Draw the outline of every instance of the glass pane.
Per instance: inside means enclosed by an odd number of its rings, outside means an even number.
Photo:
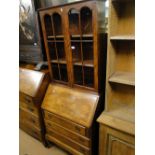
[[[51,17],[50,15],[45,15],[44,19],[46,32],[47,37],[50,36],[54,35],[53,34],[52,24]]]
[[[93,60],[93,43],[91,42],[84,42],[82,43],[83,55],[83,60]]]
[[[61,17],[58,13],[54,13],[53,15],[53,19],[54,25],[55,35],[62,35],[62,24]]]
[[[73,62],[80,61],[81,61],[81,47],[80,42],[72,42],[71,45],[72,52],[72,56]]]
[[[79,85],[83,85],[83,81],[82,72],[82,67],[80,66],[74,66],[74,83]]]
[[[94,68],[88,67],[84,67],[84,81],[85,85],[89,87],[93,87],[94,85]]]
[[[57,63],[52,63],[52,64],[53,78],[56,80],[60,80],[59,74],[59,70],[58,65]]]
[[[65,59],[65,55],[64,42],[57,42],[56,45],[58,54],[58,58],[61,59],[65,60],[63,59]]]
[[[69,26],[70,34],[80,34],[79,29],[79,12],[75,9],[71,9],[68,14],[69,18]]]
[[[56,54],[54,42],[50,42],[49,44],[48,42],[49,52],[51,60],[53,60],[57,59]]]
[[[63,64],[60,64],[60,68],[61,80],[67,82],[68,82],[67,68],[67,66]]]
[[[82,34],[91,34],[92,32],[92,11],[87,7],[85,7],[81,9],[81,28]]]

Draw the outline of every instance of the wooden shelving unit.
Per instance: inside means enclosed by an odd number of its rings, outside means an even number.
[[[106,55],[106,35],[100,35],[103,34],[101,26],[102,26],[101,12],[98,12],[97,8],[103,7],[103,2],[91,2],[95,4],[81,5],[73,7],[64,6],[61,8],[56,7],[49,9],[40,11],[40,16],[42,28],[48,61],[50,72],[51,77],[52,81],[54,80],[62,82],[61,67],[62,63],[67,76],[65,79],[66,84],[72,87],[83,86],[83,88],[96,91],[98,92],[101,88],[100,87],[100,83],[103,79],[103,75],[102,72],[104,72]],[[104,42],[103,45],[99,46],[101,38]],[[104,16],[104,9],[102,14]],[[102,63],[100,60],[102,57]]]
[[[134,150],[135,120],[135,61],[135,29],[134,31],[135,23],[135,15],[134,11],[135,7],[135,0],[110,0],[110,4],[109,15],[110,13],[109,22],[108,46],[107,63],[106,86],[106,91],[105,104],[106,102],[105,110],[98,119],[98,121],[100,124],[100,155],[109,155],[113,154],[118,155],[134,155]]]
[[[135,74],[134,73],[124,72],[116,72],[113,74],[112,75],[109,79],[109,82],[111,82],[115,83],[128,85],[135,86]]]

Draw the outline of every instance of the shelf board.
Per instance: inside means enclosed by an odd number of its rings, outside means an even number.
[[[83,34],[82,37],[93,37],[93,34]]]
[[[75,34],[70,36],[73,38],[77,38],[81,36],[80,34]]]
[[[118,83],[128,85],[135,86],[135,74],[130,72],[116,72],[113,74],[112,75],[109,79],[109,82]]]
[[[81,65],[88,67],[94,67],[94,65],[93,60],[84,60],[82,65],[82,61],[74,61],[73,64],[79,66],[83,66]]]
[[[66,64],[67,63],[65,59],[58,59],[60,60],[55,59],[50,61],[53,63]]]
[[[74,34],[76,35],[71,35],[72,38],[76,38],[81,36],[82,37],[93,37],[93,34],[85,34],[79,35],[81,34]]]
[[[107,111],[104,111],[97,120],[99,122],[103,124],[105,124],[109,126],[117,129],[134,135],[135,133],[135,109],[134,105],[130,105],[132,106],[127,106],[119,107],[116,109],[111,110]]]
[[[54,37],[59,38],[64,38],[64,35],[57,35]]]
[[[47,36],[48,39],[52,39],[56,37],[54,36]]]
[[[128,2],[133,2],[135,0],[112,0],[112,2],[125,2],[123,3]]]
[[[71,40],[71,42],[93,42],[93,40],[85,40],[81,39],[83,40]]]
[[[47,42],[52,42],[55,43],[53,42],[58,43],[64,43],[64,41],[62,40],[47,40]]]
[[[64,38],[64,35],[58,35],[54,36],[55,35],[51,36],[47,36],[48,39],[60,38]]]
[[[133,35],[120,35],[116,36],[112,36],[111,35],[110,40],[114,40],[127,41],[134,41],[135,40],[135,36]]]

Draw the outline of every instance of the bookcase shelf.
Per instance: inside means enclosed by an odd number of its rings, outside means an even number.
[[[83,62],[81,61],[74,61],[73,64],[79,66],[93,67],[94,67],[93,60],[84,60]]]
[[[111,35],[110,40],[115,40],[128,41],[135,41],[135,36],[131,35],[119,35],[117,36],[112,36]]]
[[[52,64],[53,63],[66,64],[67,63],[65,59],[58,59],[60,60],[54,59],[56,60],[51,60]]]
[[[51,79],[55,81],[68,81],[68,85],[72,87],[75,85],[79,85],[86,89],[92,88],[96,91],[100,91],[99,90],[101,86],[104,90],[104,87],[99,85],[99,78],[103,79],[103,75],[99,77],[100,72],[105,72],[105,63],[106,57],[104,56],[106,52],[106,33],[102,34],[103,37],[101,38],[102,26],[104,19],[101,18],[101,12],[97,8],[103,6],[103,2],[99,2],[91,1],[95,4],[89,4],[86,2],[80,3],[78,6],[74,5],[62,6],[61,8],[57,7],[44,9],[39,12],[41,21],[43,36],[44,34],[44,39],[48,61],[50,71]],[[61,69],[62,65],[66,65],[66,69]],[[103,44],[101,47],[99,45],[102,38]],[[103,62],[98,61],[101,56]],[[63,76],[68,77],[63,79]],[[102,13],[104,14],[104,9]],[[102,63],[100,67],[98,66]]]
[[[116,83],[118,83],[128,85],[135,86],[135,77],[134,73],[124,72],[115,72],[115,74],[114,72],[110,78],[109,77],[109,82]]]

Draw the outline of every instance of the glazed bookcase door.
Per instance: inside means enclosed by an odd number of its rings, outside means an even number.
[[[62,83],[67,84],[68,82],[67,63],[66,53],[65,48],[64,37],[63,26],[63,22],[62,9],[58,9],[49,13],[49,11],[46,15],[46,12],[43,17],[44,19],[43,26],[45,31],[44,36],[44,40],[46,40],[45,42],[47,51],[48,59],[50,66],[51,75],[53,80]]]
[[[89,8],[89,6],[82,6],[78,8],[73,8],[69,9],[68,14],[69,29],[71,56],[72,60],[73,78],[73,86],[79,86],[86,87],[90,89],[94,89],[94,80],[95,82],[94,75],[94,51],[93,24],[93,12],[92,8]]]

